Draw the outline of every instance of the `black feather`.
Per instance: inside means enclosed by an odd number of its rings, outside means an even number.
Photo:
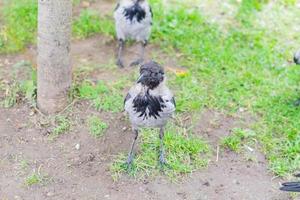
[[[279,189],[283,191],[296,192],[300,192],[300,182],[284,182],[286,183],[282,183],[282,187]],[[300,177],[300,174],[296,174],[293,176],[297,177]]]
[[[300,192],[300,182],[289,182],[281,184],[284,186],[279,189],[283,191],[296,192]]]
[[[120,8],[120,3],[118,3],[115,8],[114,11],[118,10],[119,6]]]
[[[176,102],[174,97],[172,97],[171,101],[174,106],[175,108],[176,106]]]
[[[159,118],[160,116],[160,112],[164,111],[162,109],[166,107],[166,106],[161,96],[151,96],[148,91],[145,95],[138,95],[133,101],[133,106],[136,113],[140,113],[139,117],[143,117],[144,119],[148,119],[148,117],[154,117],[156,120],[158,116]],[[149,113],[146,112],[147,108],[149,112]]]
[[[124,101],[124,105],[131,97],[132,96],[128,93],[125,98]]]
[[[150,8],[151,18],[153,18],[154,14],[153,16],[153,12],[151,6],[148,8]]]
[[[151,7],[148,8],[150,8],[151,17],[153,20],[153,12]],[[151,25],[153,25],[153,21],[151,19]]]
[[[134,5],[128,8],[125,8],[124,10],[124,14],[126,18],[132,22],[135,17],[138,23],[139,22],[143,20],[145,18],[146,14],[145,10],[137,3],[134,4]]]

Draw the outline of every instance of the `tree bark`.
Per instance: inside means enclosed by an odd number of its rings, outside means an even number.
[[[37,107],[43,112],[47,114],[52,114],[60,111],[67,105],[68,99],[68,92],[71,86],[72,78],[72,72],[70,52],[71,34],[72,12],[72,0],[38,0],[38,56],[37,60],[38,66],[37,89]]]

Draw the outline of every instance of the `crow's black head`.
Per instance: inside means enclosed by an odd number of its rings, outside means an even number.
[[[298,50],[294,55],[294,62],[298,65],[300,65],[300,50]]]
[[[146,86],[151,89],[153,89],[157,87],[164,79],[164,71],[162,67],[157,63],[153,61],[150,61],[150,62],[143,64],[140,68],[140,76],[137,82],[142,84],[142,85]]]

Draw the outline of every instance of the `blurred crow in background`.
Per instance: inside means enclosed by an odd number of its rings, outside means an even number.
[[[131,122],[134,135],[134,140],[130,149],[127,161],[127,165],[130,166],[133,160],[133,153],[136,141],[138,137],[138,128],[146,127],[159,128],[160,130],[159,139],[160,137],[160,149],[159,160],[161,164],[166,164],[163,142],[164,132],[164,128],[167,122],[172,116],[175,111],[175,100],[173,95],[166,85],[165,75],[162,67],[156,62],[151,61],[141,66],[140,71],[140,76],[137,81],[135,85],[131,88],[126,97],[124,101],[125,110],[128,114]]]
[[[119,45],[117,59],[117,65],[120,67],[124,67],[122,57],[122,53],[125,43],[126,39],[132,39],[136,41],[141,43],[141,48],[140,57],[135,61],[130,64],[131,66],[138,65],[142,63],[144,59],[144,53],[148,40],[150,36],[152,24],[152,18],[153,16],[150,5],[148,4],[147,0],[120,0],[114,12],[114,16],[116,29],[117,38],[119,42]]]

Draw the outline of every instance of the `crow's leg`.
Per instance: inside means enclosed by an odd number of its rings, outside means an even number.
[[[124,66],[122,59],[122,54],[125,43],[123,39],[119,39],[119,43],[118,50],[117,60],[116,64],[121,68],[125,67]]]
[[[137,129],[133,129],[134,134],[134,138],[133,142],[131,146],[130,153],[129,151],[127,162],[126,161],[127,166],[130,166],[132,164],[134,151],[135,144],[138,137],[138,131]]]
[[[135,61],[130,64],[130,66],[134,66],[142,64],[144,60],[145,49],[147,45],[147,41],[145,41],[141,42],[141,44],[140,57]]]
[[[165,155],[163,140],[164,138],[164,128],[160,128],[160,132],[159,136],[160,140],[160,149],[159,160],[160,164],[164,165],[166,164]]]

